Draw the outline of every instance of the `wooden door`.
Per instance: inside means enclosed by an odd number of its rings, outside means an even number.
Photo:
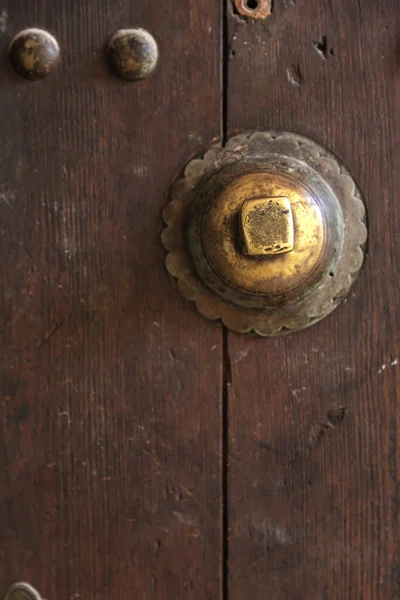
[[[271,16],[262,21],[240,16],[230,0],[141,2],[106,0],[4,0],[0,7],[1,74],[0,115],[1,364],[0,511],[2,591],[19,579],[33,584],[47,599],[238,600],[400,599],[399,482],[399,330],[400,211],[396,196],[400,185],[400,72],[399,53],[400,13],[397,0],[359,1],[275,0]],[[301,333],[270,339],[236,335],[204,319],[177,294],[175,283],[165,270],[160,234],[169,185],[189,158],[211,140],[241,129],[288,129],[310,137],[339,155],[361,186],[368,212],[370,239],[365,270],[347,302],[326,320]],[[160,61],[154,76],[139,83],[124,82],[110,71],[103,52],[107,40],[118,29],[135,26],[147,28],[159,43]],[[20,78],[12,69],[6,52],[12,37],[27,26],[48,29],[60,43],[61,63],[49,78],[33,83]]]

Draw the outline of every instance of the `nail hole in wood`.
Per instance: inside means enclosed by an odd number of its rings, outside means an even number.
[[[265,19],[271,15],[271,10],[272,0],[232,0],[234,7],[234,12],[239,15],[256,19]]]
[[[321,57],[323,59],[327,59],[329,55],[334,57],[335,53],[333,48],[329,48],[328,44],[328,40],[326,35],[322,35],[320,39],[320,40],[312,42],[315,49]]]

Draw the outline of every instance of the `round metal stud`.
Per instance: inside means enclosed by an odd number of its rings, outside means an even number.
[[[25,78],[33,81],[42,79],[50,75],[59,60],[60,50],[57,40],[49,33],[43,30],[31,28],[22,31],[15,36],[11,42],[9,49],[9,54],[11,62],[18,74]]]
[[[107,53],[110,64],[115,73],[121,78],[132,81],[143,79],[148,77],[154,70],[158,61],[158,46],[153,36],[145,30],[138,28],[136,29],[126,29],[117,31],[112,37],[108,44]]]
[[[366,241],[365,210],[360,191],[348,172],[335,156],[310,140],[291,133],[259,132],[232,137],[224,147],[214,143],[203,157],[193,160],[187,165],[184,178],[174,182],[171,199],[163,214],[167,227],[163,233],[163,242],[168,251],[167,268],[178,280],[179,289],[184,297],[195,302],[200,312],[211,319],[220,319],[229,328],[237,332],[255,332],[261,335],[275,335],[305,328],[328,315],[348,293],[362,266]]]

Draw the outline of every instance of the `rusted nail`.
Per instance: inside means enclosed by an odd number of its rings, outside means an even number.
[[[154,70],[158,61],[158,46],[153,36],[145,30],[139,28],[135,29],[125,29],[117,31],[112,37],[108,44],[107,53],[110,64],[115,73],[120,77],[132,81],[147,78]]]
[[[256,18],[263,19],[271,15],[271,0],[234,0],[235,6],[237,11],[240,15],[252,18]]]
[[[34,28],[30,28],[20,32],[12,39],[9,49],[9,54],[12,65],[19,75],[30,80],[38,80],[47,77],[53,70],[59,60],[60,50],[57,40],[49,33],[43,30]]]

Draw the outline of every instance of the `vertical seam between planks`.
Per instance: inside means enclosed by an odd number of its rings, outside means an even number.
[[[221,399],[222,403],[221,412],[221,590],[220,594],[221,600],[228,600],[229,592],[229,538],[228,534],[229,528],[228,497],[228,452],[229,448],[228,439],[228,413],[229,405],[228,388],[230,380],[230,367],[228,343],[228,329],[222,324],[222,382]],[[221,35],[221,85],[222,89],[221,100],[221,141],[225,146],[228,135],[228,87],[229,65],[228,18],[228,0],[221,0],[222,4]]]
[[[229,594],[229,495],[229,486],[228,475],[229,461],[228,457],[229,449],[229,393],[228,393],[231,375],[228,342],[229,344],[229,334],[227,328],[223,325],[222,332],[223,368],[222,387],[221,435],[221,440],[222,456],[221,467],[222,471],[221,484],[222,491],[221,496],[221,543],[222,567],[221,596],[222,600],[228,600]]]
[[[221,134],[222,144],[225,145],[227,140],[228,130],[228,90],[229,68],[229,52],[228,29],[228,0],[222,0],[222,15],[221,38],[222,38],[221,45],[221,73],[222,87],[221,110]]]

